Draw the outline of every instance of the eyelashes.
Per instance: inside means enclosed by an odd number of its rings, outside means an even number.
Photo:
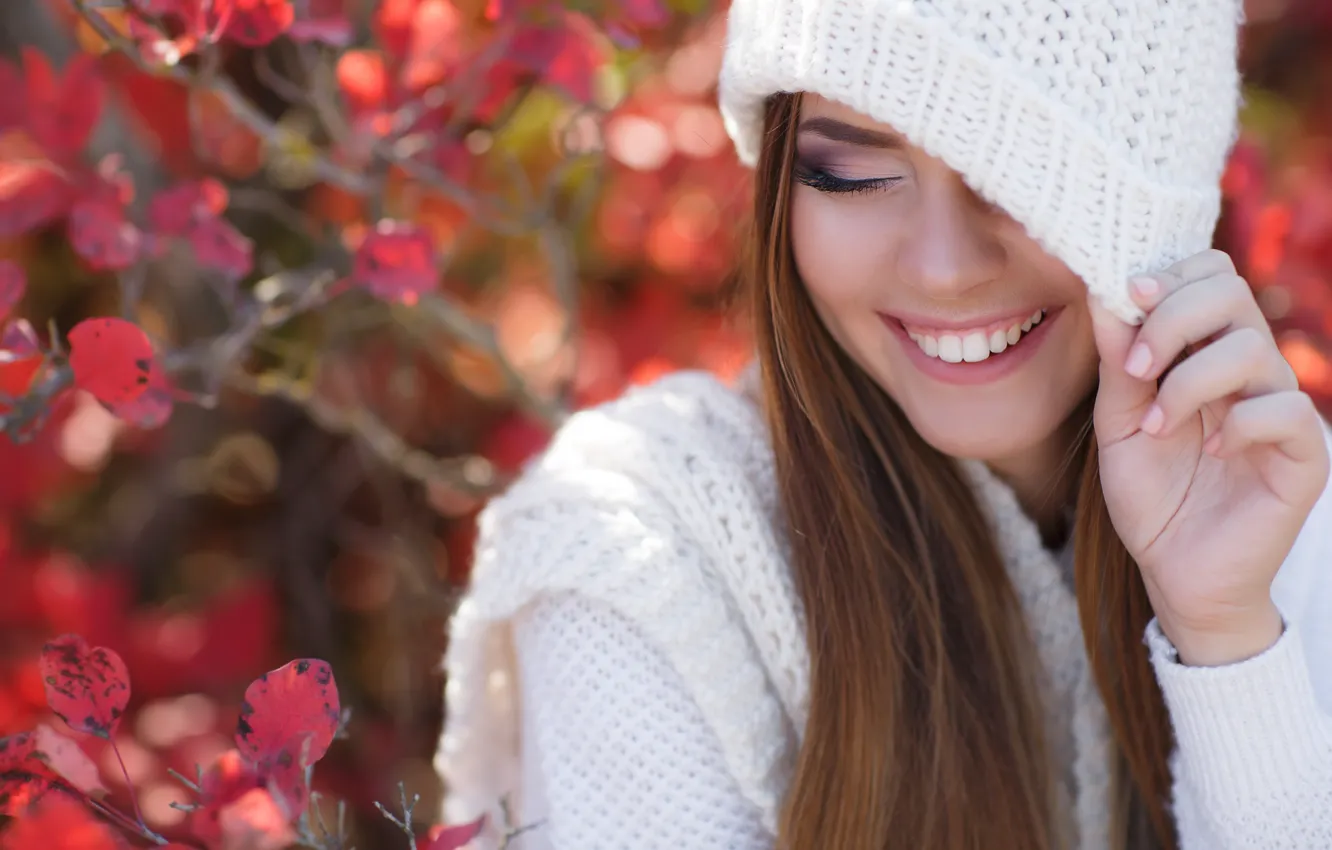
[[[861,194],[877,192],[890,188],[904,178],[894,177],[859,179],[849,179],[838,177],[822,169],[796,163],[793,177],[800,183],[821,192],[832,194]]]

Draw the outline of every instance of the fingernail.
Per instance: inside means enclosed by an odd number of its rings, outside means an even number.
[[[1135,276],[1130,279],[1130,284],[1133,289],[1140,297],[1149,298],[1155,295],[1159,289],[1159,284],[1154,278],[1145,276]]]
[[[1140,378],[1146,375],[1151,365],[1151,352],[1145,344],[1140,342],[1133,346],[1125,362],[1125,371],[1133,377]]]
[[[1153,404],[1144,416],[1140,424],[1141,430],[1153,435],[1159,432],[1164,424],[1165,415],[1161,407],[1157,404]]]

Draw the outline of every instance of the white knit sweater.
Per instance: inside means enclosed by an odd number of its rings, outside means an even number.
[[[483,514],[472,585],[452,621],[448,655],[447,721],[435,764],[449,787],[443,816],[453,823],[490,811],[507,795],[519,824],[541,822],[512,845],[512,850],[766,850],[772,847],[778,811],[804,727],[809,684],[801,614],[779,523],[771,451],[758,409],[749,397],[704,374],[685,372],[573,417],[541,458]],[[1145,637],[1176,731],[1173,808],[1185,850],[1325,850],[1332,847],[1332,488],[1319,502],[1272,589],[1289,627],[1275,646],[1256,658],[1221,668],[1185,668],[1153,621]],[[1047,681],[1047,726],[1063,766],[1067,826],[1081,850],[1107,848],[1110,738],[1103,706],[1091,682],[1069,578],[1007,488],[980,463],[963,462],[987,512],[1033,634]]]

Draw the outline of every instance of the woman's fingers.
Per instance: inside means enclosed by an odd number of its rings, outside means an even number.
[[[1141,380],[1154,380],[1160,377],[1179,356],[1194,346],[1230,331],[1248,329],[1259,331],[1270,338],[1267,324],[1247,282],[1236,274],[1221,274],[1181,286],[1159,300],[1147,315],[1125,360],[1125,370]]]
[[[1235,397],[1245,398],[1296,390],[1298,385],[1293,373],[1268,334],[1251,327],[1244,327],[1226,334],[1200,349],[1171,369],[1161,384],[1154,403],[1145,414],[1141,426],[1143,430],[1155,435],[1168,434],[1207,404]]]
[[[1307,507],[1317,500],[1327,486],[1329,472],[1326,439],[1320,417],[1310,397],[1302,391],[1283,391],[1240,401],[1231,407],[1216,433],[1204,444],[1204,450],[1217,457],[1225,458],[1258,446],[1269,446],[1277,450],[1273,462],[1263,467],[1267,486],[1286,504]],[[1321,467],[1316,474],[1309,474],[1311,463]]]

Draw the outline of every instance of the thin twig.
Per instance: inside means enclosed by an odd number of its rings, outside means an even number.
[[[441,482],[472,496],[487,496],[503,485],[503,479],[489,461],[479,456],[440,458],[411,446],[367,409],[348,410],[316,395],[311,386],[274,373],[258,376],[236,371],[227,378],[230,386],[253,395],[282,399],[303,409],[317,425],[331,433],[358,438],[364,442],[378,458],[418,483]]]

